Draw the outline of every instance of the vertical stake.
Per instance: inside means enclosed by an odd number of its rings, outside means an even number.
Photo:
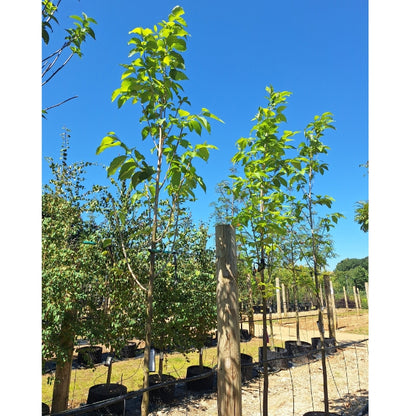
[[[242,416],[241,381],[241,365],[240,346],[239,313],[237,278],[237,259],[235,231],[231,225],[217,225],[216,230],[216,252],[217,264],[216,268],[217,278],[217,316],[218,344],[217,349],[218,357],[217,402],[218,416]]]

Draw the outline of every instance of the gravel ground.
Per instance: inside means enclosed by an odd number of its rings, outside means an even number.
[[[330,411],[345,416],[366,416],[365,408],[368,403],[368,346],[365,342],[339,350],[334,354],[329,356],[327,361],[328,383],[328,392],[330,400]],[[309,411],[324,411],[323,394],[323,384],[321,360],[318,358],[306,364],[294,366],[289,369],[269,374],[269,416],[300,416]],[[179,403],[153,411],[150,416],[166,416],[194,415],[217,416],[217,397],[215,393],[200,396],[187,396]],[[262,391],[263,379],[261,375],[243,385],[242,391],[243,416],[253,416],[262,415]]]

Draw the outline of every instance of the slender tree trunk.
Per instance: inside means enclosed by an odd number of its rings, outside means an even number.
[[[155,183],[155,192],[153,208],[153,215],[151,241],[150,254],[150,258],[149,277],[147,293],[147,312],[145,328],[145,337],[144,360],[143,362],[144,368],[143,388],[149,387],[149,367],[150,359],[151,337],[153,314],[153,303],[154,281],[156,273],[155,267],[156,263],[156,257],[158,222],[158,209],[160,189],[160,183],[162,168],[163,157],[164,135],[162,128],[159,131],[158,156],[158,160]],[[149,391],[144,392],[142,397],[141,412],[142,416],[148,416],[149,396]]]
[[[254,322],[253,303],[253,297],[251,281],[251,275],[247,273],[247,281],[249,300],[249,309],[248,313],[249,327],[249,333],[253,338],[255,335],[255,326]]]
[[[263,348],[262,352],[264,380],[263,387],[263,416],[268,416],[268,374],[267,351],[267,302],[265,290],[265,285],[264,287],[265,282],[264,269],[261,272],[262,292],[261,290],[262,296],[263,312],[262,316],[263,328]]]
[[[76,314],[72,311],[67,311],[64,315],[59,340],[60,348],[63,352],[63,357],[57,359],[52,402],[52,413],[62,412],[67,409],[71,376],[74,345],[74,333],[72,329],[74,319],[76,319]]]
[[[300,334],[299,310],[298,303],[298,288],[296,278],[296,272],[294,268],[292,269],[293,285],[294,302],[295,306],[296,326],[296,331],[297,345],[299,346],[301,345]]]

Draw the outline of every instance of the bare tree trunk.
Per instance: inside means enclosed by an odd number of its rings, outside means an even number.
[[[234,228],[229,225],[217,225],[216,230],[217,279],[217,310],[218,344],[217,348],[218,356],[217,408],[219,416],[242,416],[241,378],[241,364],[239,318],[238,289],[237,278],[237,254]]]
[[[265,284],[264,270],[261,271],[262,292],[262,296],[263,312],[262,316],[263,326],[263,344],[262,342],[263,347],[262,352],[264,381],[263,386],[263,416],[268,416],[268,374],[267,351],[267,302],[264,282]]]

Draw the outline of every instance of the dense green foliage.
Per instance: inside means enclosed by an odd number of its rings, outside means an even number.
[[[347,258],[338,263],[334,271],[334,285],[336,290],[342,291],[342,286],[346,287],[348,293],[352,293],[352,286],[356,286],[358,289],[363,290],[365,289],[365,282],[368,282],[368,257],[364,257],[366,258],[358,259],[353,258],[351,259]]]

